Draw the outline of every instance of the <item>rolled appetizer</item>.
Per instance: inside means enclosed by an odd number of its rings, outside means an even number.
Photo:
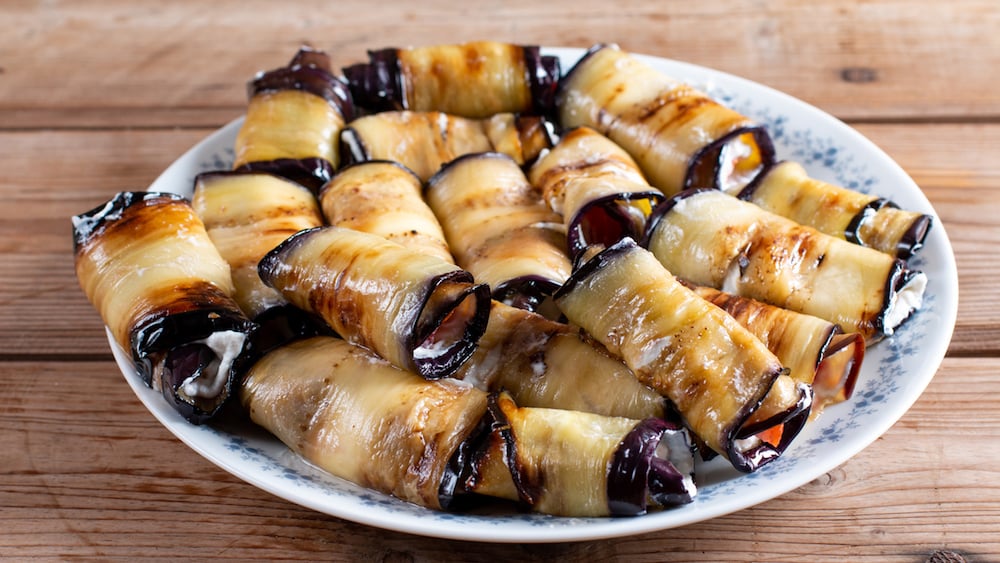
[[[389,160],[399,162],[415,172],[425,182],[446,163],[462,155],[493,151],[505,153],[522,166],[533,162],[543,150],[552,146],[555,138],[552,124],[540,117],[504,113],[481,119],[472,119],[439,112],[400,111],[379,113],[361,117],[351,122],[341,134],[341,148],[344,162],[360,162],[370,160]]]
[[[324,324],[288,302],[279,292],[265,285],[258,275],[257,266],[261,258],[291,235],[301,230],[322,226],[323,219],[313,193],[302,185],[265,172],[216,171],[203,173],[196,177],[192,205],[205,227],[210,238],[231,269],[234,287],[234,298],[244,313],[259,325],[251,338],[250,355],[256,357],[286,340],[324,332]]]
[[[489,286],[474,283],[471,274],[434,256],[425,255],[379,236],[339,227],[323,227],[297,233],[266,255],[259,263],[258,272],[265,284],[276,289],[295,306],[319,316],[338,334],[350,342],[368,348],[398,367],[434,379],[452,375],[472,354],[489,321]]]
[[[588,127],[580,127],[563,135],[555,147],[532,165],[529,174],[530,183],[541,191],[544,199],[555,212],[561,215],[566,226],[569,251],[574,257],[592,245],[609,246],[626,237],[638,238],[644,230],[647,219],[652,210],[664,197],[661,191],[649,185],[634,159],[623,149],[605,136]]]
[[[561,125],[566,128],[589,126],[608,136],[633,156],[650,183],[669,196],[691,187],[708,187],[732,191],[747,185],[774,157],[773,145],[764,127],[748,118],[720,104],[691,86],[658,71],[637,57],[621,50],[615,45],[596,45],[584,55],[560,82],[557,105]]]
[[[299,231],[324,225],[315,196],[304,186],[275,175],[259,172],[218,171],[203,173],[196,177],[192,203],[193,208],[204,224],[213,243],[230,266],[235,289],[234,298],[251,319],[265,311],[288,303],[279,292],[265,285],[258,275],[257,266],[261,258],[290,236]]]
[[[458,483],[452,463],[460,463],[487,410],[487,394],[450,377],[433,382],[399,369],[362,348],[333,337],[315,337],[276,348],[248,370],[240,391],[240,399],[252,420],[272,433],[291,449],[320,468],[349,481],[433,509],[447,508],[455,494]]]
[[[544,114],[551,111],[560,70],[558,57],[541,55],[537,46],[524,46],[488,41],[461,44],[403,48],[386,48],[368,52],[369,62],[354,65],[343,69],[356,105],[375,111],[400,110],[439,111],[474,118],[482,118],[503,112]]]
[[[726,311],[766,345],[789,371],[791,379],[808,384],[812,387],[814,397],[811,416],[816,417],[826,406],[850,399],[866,350],[864,339],[860,333],[846,333],[837,325],[814,316],[801,314],[755,300],[730,294],[704,286],[691,286],[695,293]]]
[[[617,358],[613,357],[599,344],[583,336],[577,328],[547,319],[541,315],[493,301],[487,331],[480,340],[476,352],[453,376],[471,383],[478,388],[491,392],[506,390],[519,406],[549,408],[587,412],[602,415],[640,419],[665,416],[665,401],[660,394],[638,381],[630,370]]]
[[[240,358],[253,327],[233,298],[234,289],[229,266],[216,250],[202,223],[186,199],[174,194],[150,192],[121,192],[105,204],[73,218],[76,273],[82,289],[101,316],[118,345],[131,356],[138,374],[147,385],[162,393],[171,406],[192,423],[202,423],[214,416],[228,399]]]
[[[458,264],[471,273],[478,282],[489,284],[494,299],[518,307],[534,311],[568,278],[572,268],[566,252],[566,240],[561,217],[550,209],[542,199],[541,192],[530,184],[519,166],[507,156],[497,153],[481,153],[462,157],[446,165],[428,183],[425,195],[429,205],[441,222],[446,238]]]
[[[812,395],[808,386],[791,382],[779,360],[754,336],[723,311],[695,294],[666,271],[653,255],[627,238],[600,252],[579,267],[554,297],[557,305],[571,323],[575,324],[625,362],[640,381],[663,394],[703,445],[726,457],[739,471],[750,472],[778,458],[802,428],[808,418]]]
[[[782,161],[769,166],[738,194],[740,198],[751,202],[773,213],[789,218],[798,223],[811,226],[824,233],[884,252],[901,259],[906,260],[922,247],[932,223],[931,216],[901,209],[888,199],[862,193],[812,178],[800,164],[789,161]]]
[[[488,394],[453,378],[430,381],[396,368],[359,347],[336,338],[318,337],[293,343],[272,351],[248,371],[239,395],[252,420],[261,425],[310,462],[339,477],[425,507],[440,509],[454,508],[473,495],[522,502],[534,511],[573,516],[641,514],[649,505],[674,505],[690,501],[694,492],[692,454],[684,430],[658,418],[641,421],[560,410],[519,408],[506,396],[489,398]]]
[[[686,432],[681,425],[656,418],[638,420],[555,409],[518,407],[508,394],[491,395],[490,405],[491,423],[489,433],[474,457],[475,462],[464,481],[464,490],[484,495],[516,500],[536,512],[565,516],[586,517],[642,515],[651,507],[671,507],[691,502],[695,494],[693,451]]]
[[[442,229],[434,213],[422,197],[423,184],[414,173],[400,164],[390,161],[369,161],[348,166],[340,170],[321,190],[319,195],[321,207],[328,224],[378,235],[425,254],[433,255],[447,262],[454,262]]]
[[[353,115],[353,107],[346,84],[332,74],[328,57],[325,53],[303,47],[287,66],[258,74],[248,85],[249,102],[246,116],[235,141],[234,169],[267,171],[290,179],[315,190],[328,180],[339,163],[339,135],[345,124]]]
[[[889,335],[920,306],[926,283],[925,274],[907,268],[904,262],[887,254],[833,237],[770,212],[717,190],[690,190],[677,195],[661,204],[650,219],[644,244],[668,270],[687,281],[818,317],[841,326],[845,331],[861,333],[869,344]]]

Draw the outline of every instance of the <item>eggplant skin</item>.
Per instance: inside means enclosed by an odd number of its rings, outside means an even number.
[[[259,94],[287,90],[298,90],[318,96],[335,106],[346,122],[353,118],[354,110],[350,90],[342,80],[333,75],[329,58],[326,53],[303,46],[287,66],[259,73],[247,84],[247,93],[249,100]]]
[[[232,171],[240,173],[266,173],[285,178],[303,186],[309,189],[315,196],[320,190],[335,175],[334,167],[329,161],[319,157],[308,157],[303,159],[284,158],[262,161],[247,162],[237,167]]]
[[[643,420],[624,437],[615,453],[608,471],[608,492],[609,512],[616,516],[634,516],[646,513],[649,498],[661,506],[675,506],[693,502],[696,490],[691,473],[694,467],[693,450],[687,432],[679,422],[666,420],[662,418],[648,418]],[[667,459],[658,456],[658,450],[664,441],[669,455]],[[677,467],[673,460],[678,461],[682,467]]]

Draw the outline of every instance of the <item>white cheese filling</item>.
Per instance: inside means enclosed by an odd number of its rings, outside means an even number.
[[[752,155],[751,146],[737,138],[724,146],[720,157],[721,165],[719,172],[720,190],[735,196],[741,189],[747,185],[752,178],[752,173],[757,173],[756,169],[751,172],[737,173],[737,163]]]
[[[921,307],[923,295],[927,284],[927,278],[924,273],[918,272],[891,298],[884,317],[883,326],[886,336],[891,335],[895,329],[915,311]]]
[[[662,459],[667,459],[683,477],[682,482],[684,490],[693,496],[696,494],[697,488],[693,477],[695,470],[695,461],[691,451],[685,448],[671,448],[666,439],[661,441],[657,447],[655,455]]]
[[[212,350],[216,357],[201,373],[193,375],[185,380],[181,385],[180,389],[183,394],[191,398],[204,398],[211,399],[219,396],[224,389],[231,367],[243,348],[246,337],[244,333],[233,331],[224,331],[211,334],[206,338],[195,343],[204,344]]]

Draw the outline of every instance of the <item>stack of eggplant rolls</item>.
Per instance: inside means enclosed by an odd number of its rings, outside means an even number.
[[[536,47],[483,41],[463,44],[373,50],[367,60],[335,72],[326,53],[304,46],[286,66],[260,73],[249,81],[247,113],[236,137],[232,167],[199,173],[187,198],[168,193],[126,192],[73,219],[77,278],[142,379],[192,424],[210,424],[227,415],[249,418],[311,463],[345,480],[431,509],[460,510],[485,504],[562,516],[631,516],[683,506],[697,497],[697,466],[719,456],[740,472],[754,472],[781,456],[812,417],[851,396],[867,347],[894,332],[920,305],[927,277],[906,264],[927,237],[931,217],[899,209],[890,201],[812,179],[799,163],[778,160],[765,127],[611,44],[594,45],[568,69]]]

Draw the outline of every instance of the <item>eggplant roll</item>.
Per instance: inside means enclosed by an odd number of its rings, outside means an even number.
[[[616,45],[597,45],[589,50],[560,82],[557,104],[561,125],[566,128],[589,126],[611,138],[633,156],[651,183],[669,196],[691,187],[710,187],[731,191],[746,185],[774,158],[773,145],[764,127],[718,103],[702,92],[658,71],[636,57],[619,49]]]
[[[488,321],[490,300],[488,286],[474,283],[471,274],[439,258],[423,254],[375,235],[338,227],[324,227],[298,232],[265,256],[259,263],[258,272],[265,284],[278,290],[295,306],[320,316],[337,333],[350,342],[369,348],[396,366],[430,379],[451,375],[472,355]]]
[[[434,213],[422,197],[423,183],[413,172],[398,163],[390,161],[369,161],[344,167],[321,189],[319,197],[322,210],[328,224],[378,235],[423,253],[435,256],[446,262],[454,262],[442,229]]]
[[[493,301],[487,328],[474,355],[452,376],[471,383],[478,388],[491,392],[506,390],[520,406],[562,409],[612,416],[640,419],[665,416],[665,402],[660,394],[639,382],[631,371],[619,359],[612,356],[598,343],[584,337],[577,328],[547,319],[541,315]]]
[[[561,218],[546,205],[539,191],[530,184],[519,166],[507,156],[497,153],[481,153],[462,157],[448,164],[428,182],[425,196],[431,208],[440,220],[449,245],[459,265],[471,273],[478,282],[490,284],[494,299],[533,311],[568,278],[572,268],[566,252],[566,240]]]
[[[287,301],[275,290],[265,285],[258,275],[257,268],[260,259],[290,236],[299,231],[323,225],[323,218],[314,195],[304,186],[275,175],[259,172],[219,172],[203,173],[196,177],[192,206],[205,225],[209,236],[221,255],[230,266],[235,290],[234,297],[241,308],[251,319],[269,309],[286,305]]]
[[[462,448],[477,429],[487,410],[487,394],[450,377],[433,382],[398,369],[364,349],[333,337],[317,337],[295,342],[270,352],[248,371],[240,391],[240,400],[253,420],[313,464],[343,479],[435,510],[446,507],[454,495],[457,479],[452,477],[452,460],[463,460]]]
[[[192,205],[204,224],[213,243],[230,266],[235,290],[233,296],[244,313],[258,325],[250,340],[245,356],[251,362],[270,349],[288,340],[329,332],[323,322],[289,303],[279,292],[265,285],[258,275],[257,267],[260,259],[287,238],[298,231],[322,226],[323,219],[314,195],[308,188],[284,178],[263,172],[239,171],[218,171],[203,173],[196,177]]]
[[[644,244],[669,271],[688,281],[818,317],[839,325],[846,331],[861,333],[869,344],[889,335],[920,306],[927,279],[923,273],[908,269],[903,261],[873,249],[859,246],[799,224],[717,190],[690,190],[675,196],[658,207],[650,221]]]
[[[246,118],[235,140],[235,169],[264,171],[283,176],[316,190],[327,181],[339,164],[339,135],[345,124],[353,115],[353,106],[347,86],[332,74],[328,57],[325,53],[304,47],[287,66],[258,74],[248,85],[249,102]]]
[[[778,359],[754,336],[723,311],[695,294],[665,270],[653,255],[628,238],[600,252],[579,267],[554,297],[557,305],[571,323],[576,324],[625,362],[638,379],[666,397],[696,436],[710,449],[725,456],[739,471],[750,472],[777,458],[802,428],[808,417],[812,396],[808,386],[792,382]]]
[[[691,502],[696,492],[693,476],[694,457],[687,433],[680,425],[657,418],[638,420],[556,409],[518,407],[508,394],[490,395],[490,432],[472,454],[473,463],[467,465],[468,473],[462,481],[463,491],[520,501],[535,512],[574,517],[633,516],[645,513],[648,507],[669,507]]]
[[[574,257],[591,245],[610,246],[625,237],[640,238],[651,210],[664,198],[662,192],[649,185],[635,161],[627,152],[607,137],[588,127],[579,127],[563,135],[555,147],[536,162],[530,169],[529,178],[532,185],[541,190],[545,201],[557,213],[561,215],[566,226],[569,251]]]
[[[163,393],[168,402],[189,421],[200,424],[215,415],[229,397],[232,382],[253,324],[243,314],[233,298],[234,289],[229,266],[214,247],[202,223],[186,199],[174,194],[149,192],[122,192],[103,205],[73,218],[76,273],[82,289],[101,316],[117,343],[130,354],[138,373],[150,387]]]
[[[865,353],[865,341],[860,333],[846,333],[837,325],[814,316],[801,314],[755,300],[730,294],[705,286],[692,286],[695,293],[726,311],[766,345],[789,371],[790,378],[810,385],[813,390],[812,416],[816,416],[825,407],[848,399],[852,394]]]
[[[932,219],[929,215],[903,210],[887,199],[862,193],[812,178],[800,164],[789,161],[782,161],[767,168],[737,196],[751,202],[773,213],[789,218],[798,223],[811,226],[824,233],[875,249],[905,260],[921,248],[932,224]]]
[[[313,464],[341,478],[429,508],[448,510],[472,495],[524,502],[534,511],[573,516],[641,514],[648,504],[672,505],[690,501],[694,493],[692,453],[683,429],[659,419],[635,420],[558,410],[517,408],[508,396],[495,397],[451,377],[432,382],[398,369],[366,350],[336,338],[317,337],[288,344],[269,353],[249,370],[240,389],[240,399],[252,419]]]
[[[551,123],[537,116],[526,116],[504,113],[481,119],[471,119],[439,112],[400,111],[379,113],[362,117],[351,122],[341,135],[342,162],[360,162],[370,160],[389,160],[399,162],[415,172],[425,182],[446,163],[463,155],[493,151],[505,153],[521,165],[532,163],[543,150],[553,146],[555,135]]]
[[[387,48],[368,52],[369,62],[354,65],[343,69],[356,105],[375,111],[399,110],[438,111],[474,118],[482,118],[503,112],[546,114],[552,110],[560,72],[559,59],[553,56],[541,56],[538,46],[523,46],[497,42],[482,41],[462,44],[403,48]]]

